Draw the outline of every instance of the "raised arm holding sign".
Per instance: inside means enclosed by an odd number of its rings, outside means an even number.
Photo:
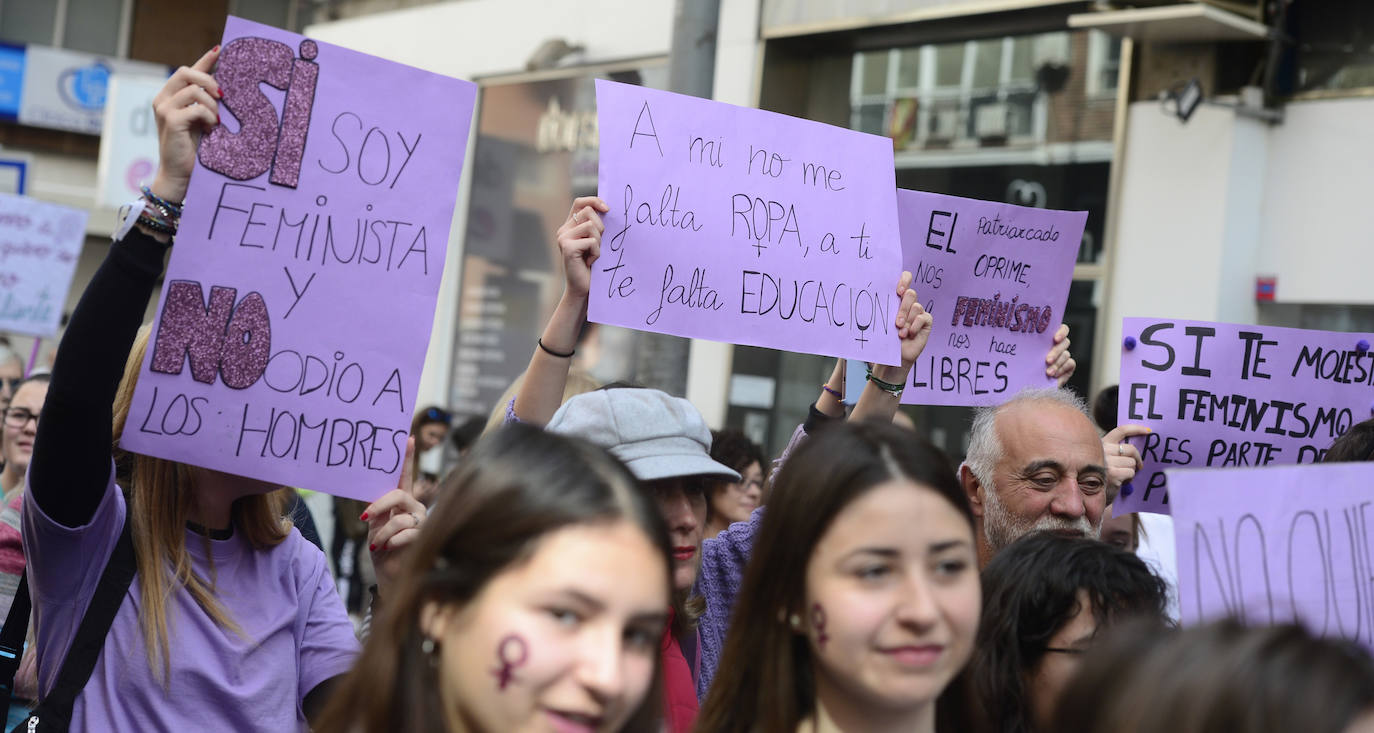
[[[35,606],[44,610],[36,635],[37,657],[57,661],[39,671],[40,718],[70,716],[72,730],[301,729],[328,697],[331,681],[351,668],[358,644],[322,554],[282,520],[288,494],[275,483],[124,450],[118,451],[119,475],[111,458],[112,437],[122,425],[137,429],[135,385],[159,378],[140,369],[153,351],[147,329],[138,339],[139,325],[162,272],[169,232],[178,229],[174,212],[190,178],[198,139],[218,128],[225,88],[212,70],[221,53],[218,48],[171,76],[154,104],[160,137],[159,173],[145,203],[162,207],[156,218],[128,220],[76,306],[55,362],[30,465],[22,521],[28,581]],[[62,660],[90,659],[89,681],[66,712],[49,709]],[[114,619],[93,650],[84,644],[66,655],[88,608]],[[182,400],[187,424],[208,423],[214,414],[209,396]],[[214,246],[183,230],[183,257],[211,256]],[[114,594],[114,609],[93,599],[119,577],[139,584]],[[232,347],[258,346],[255,332]],[[411,541],[397,532],[388,538],[394,547]],[[207,319],[215,303],[197,303]],[[197,337],[197,350],[214,345]]]
[[[1166,468],[1260,466],[1318,462],[1332,442],[1354,424],[1368,417],[1374,400],[1374,353],[1368,349],[1374,335],[1165,319],[1125,318],[1118,415],[1121,423],[1140,423],[1152,429],[1148,435],[1131,439],[1143,458],[1143,468],[1129,491],[1124,489],[1116,509],[1120,513],[1139,511],[1171,513]]]

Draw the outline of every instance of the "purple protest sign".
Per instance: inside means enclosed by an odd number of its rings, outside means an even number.
[[[57,332],[67,294],[84,241],[87,212],[16,195],[0,194],[0,330],[39,336],[51,336]]]
[[[1374,397],[1374,353],[1368,350],[1374,335],[1180,320],[1130,318],[1124,319],[1118,423],[1149,426],[1151,434],[1130,439],[1141,452],[1145,464],[1116,502],[1116,511],[1170,513],[1170,494],[1165,472],[1167,468],[1258,466],[1318,462],[1334,439],[1355,423],[1369,418]]]
[[[893,364],[901,360],[894,322],[899,304],[895,292],[901,271],[892,146],[888,139],[783,115],[598,79],[596,83],[600,141],[599,192],[609,205],[600,258],[593,269],[589,315],[592,321],[663,333]]]
[[[1242,469],[1168,471],[1178,562],[1180,611],[1186,625],[1232,614],[1249,623],[1268,624],[1300,620],[1319,635],[1348,638],[1374,648],[1374,539],[1370,535],[1374,509],[1370,486],[1374,486],[1374,464],[1366,462]]]
[[[917,191],[898,190],[898,212],[903,244],[903,269],[912,271],[919,300],[934,319],[931,339],[914,366],[901,402],[908,404],[976,406],[996,405],[1026,387],[1055,387],[1056,379],[1047,376],[1045,359],[1061,321],[1088,213],[1047,210]]]
[[[150,342],[120,445],[128,450],[250,477],[360,499],[373,499],[396,485],[433,318],[476,90],[473,85],[235,18],[229,18],[215,75],[224,90],[220,125],[201,144]]]

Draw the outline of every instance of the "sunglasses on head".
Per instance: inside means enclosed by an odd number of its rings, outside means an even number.
[[[451,421],[451,416],[443,410],[431,407],[425,411],[425,417],[430,420],[435,420],[447,424]]]

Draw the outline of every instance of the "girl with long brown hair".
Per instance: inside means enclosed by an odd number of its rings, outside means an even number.
[[[931,733],[935,728],[937,698],[970,657],[978,622],[980,595],[971,510],[946,457],[929,442],[891,424],[845,423],[826,426],[801,446],[780,471],[745,574],[716,678],[700,712],[698,731],[752,733],[900,731]]]
[[[353,630],[332,583],[323,554],[282,518],[287,494],[277,485],[115,449],[119,473],[111,459],[113,440],[123,429],[149,337],[137,334],[148,301],[158,282],[170,236],[141,221],[118,237],[76,307],[53,368],[50,389],[37,428],[22,522],[36,620],[40,695],[49,696],[106,566],[129,534],[135,573],[118,604],[91,675],[75,700],[70,723],[73,730],[191,730],[278,731],[299,729],[326,698],[330,682],[350,670],[358,650]],[[216,47],[193,66],[177,69],[153,101],[160,142],[160,161],[151,196],[178,203],[185,196],[200,134],[218,124],[218,85],[210,73],[219,53]],[[373,518],[376,533],[386,532],[391,547],[408,544],[422,515],[394,491]]]
[[[656,687],[660,642],[670,605],[670,561],[666,529],[654,503],[623,464],[592,444],[513,424],[484,439],[441,489],[444,496],[406,556],[393,590],[385,594],[359,663],[340,688],[319,729],[323,731],[378,733],[385,731],[625,731],[651,733],[659,730],[660,707]]]

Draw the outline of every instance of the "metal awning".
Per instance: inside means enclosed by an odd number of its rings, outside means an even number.
[[[1117,36],[1129,37],[1137,42],[1156,43],[1185,43],[1264,40],[1269,37],[1269,29],[1266,25],[1225,10],[1197,2],[1183,4],[1144,8],[1092,12],[1069,15],[1069,27],[1079,29],[1095,29]]]

